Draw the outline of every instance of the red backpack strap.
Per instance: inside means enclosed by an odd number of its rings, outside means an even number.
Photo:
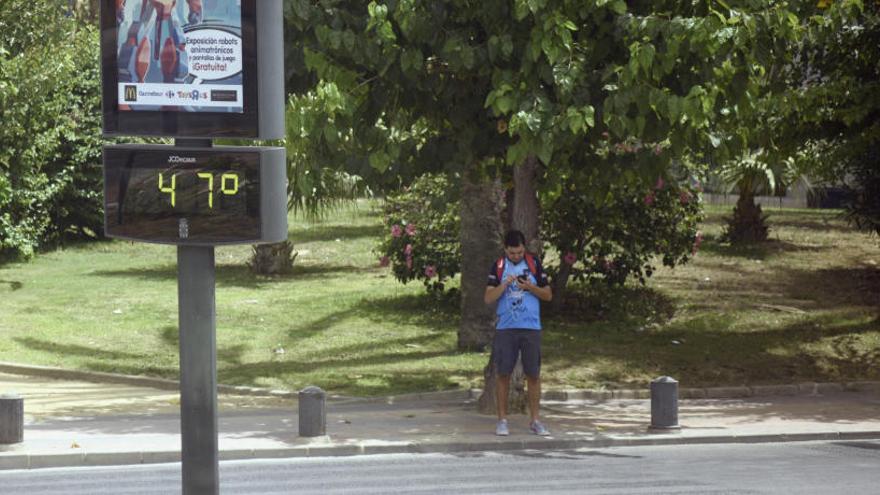
[[[497,260],[496,263],[496,276],[499,283],[502,282],[502,278],[504,269],[504,258],[503,256]]]
[[[529,253],[525,253],[525,258],[529,269],[533,276],[538,280],[538,274],[537,267],[535,259],[533,255]]]

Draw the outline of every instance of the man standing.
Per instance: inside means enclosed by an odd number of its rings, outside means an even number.
[[[505,235],[504,246],[505,255],[491,266],[484,298],[486,304],[497,302],[497,314],[493,353],[497,368],[496,383],[496,400],[498,420],[495,434],[504,436],[509,435],[507,413],[510,379],[517,357],[521,353],[524,372],[527,378],[531,433],[539,435],[550,435],[549,431],[539,420],[541,346],[540,300],[547,301],[552,300],[552,292],[538,258],[525,250],[526,241],[523,232],[512,230]]]

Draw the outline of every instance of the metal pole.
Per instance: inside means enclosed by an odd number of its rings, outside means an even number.
[[[183,495],[219,494],[218,435],[218,427],[216,380],[215,287],[215,260],[213,247],[193,246],[178,246],[180,386],[181,402],[182,470]]]
[[[178,284],[179,330],[182,463],[182,495],[219,495],[218,435],[216,351],[215,270],[214,246],[178,246]],[[211,139],[176,139],[175,146],[212,147]]]

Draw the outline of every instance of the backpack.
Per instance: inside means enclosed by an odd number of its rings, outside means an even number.
[[[540,282],[539,272],[535,258],[531,253],[525,252],[524,257],[530,271],[535,278],[536,281]],[[496,278],[500,283],[502,278],[504,269],[504,265],[506,261],[506,256],[501,256],[496,262]]]

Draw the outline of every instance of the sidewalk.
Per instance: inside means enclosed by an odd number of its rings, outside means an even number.
[[[288,398],[219,395],[220,460],[392,453],[487,451],[534,449],[592,448],[625,445],[749,442],[880,438],[880,395],[876,391],[811,393],[806,395],[754,397],[731,399],[686,399],[679,402],[680,431],[661,433],[647,431],[650,423],[650,401],[645,399],[578,399],[563,401],[544,400],[542,415],[553,435],[541,438],[528,434],[526,416],[512,416],[510,437],[495,437],[493,417],[478,414],[468,391],[389,400],[332,400],[327,403],[327,437],[299,438],[296,401]],[[25,397],[25,442],[0,448],[0,469],[176,462],[180,460],[179,399],[177,392],[130,385],[89,383],[0,373],[0,393],[15,391]]]

